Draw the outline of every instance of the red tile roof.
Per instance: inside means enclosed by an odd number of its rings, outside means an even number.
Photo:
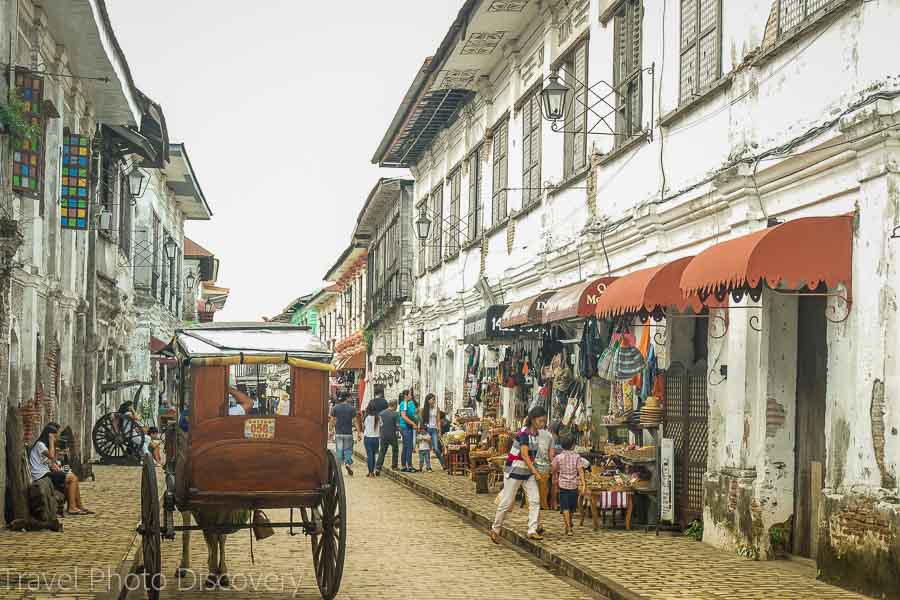
[[[185,237],[184,240],[184,256],[189,257],[210,257],[214,256],[213,253],[207,250],[189,238]]]

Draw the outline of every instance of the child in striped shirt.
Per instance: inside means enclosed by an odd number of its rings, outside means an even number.
[[[576,509],[579,492],[579,487],[582,491],[586,488],[584,469],[581,458],[573,449],[575,442],[574,437],[567,433],[560,436],[562,451],[555,456],[552,462],[552,473],[557,482],[559,490],[559,505],[563,516],[566,535],[573,535],[573,524],[572,515]]]

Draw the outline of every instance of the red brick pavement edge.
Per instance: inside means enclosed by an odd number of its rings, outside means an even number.
[[[617,582],[581,564],[574,562],[562,555],[528,539],[526,535],[504,526],[501,535],[504,539],[559,570],[561,574],[612,600],[647,600],[646,597],[629,590]],[[493,514],[486,515],[439,492],[404,473],[387,468],[381,473],[421,496],[466,518],[480,528],[489,531],[493,523]],[[365,461],[365,455],[355,450],[354,455]]]

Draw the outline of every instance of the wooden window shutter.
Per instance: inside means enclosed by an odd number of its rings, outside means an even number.
[[[682,0],[681,7],[681,54],[680,77],[680,101],[683,103],[691,99],[698,87],[697,76],[698,59],[697,52],[697,5],[700,0]]]
[[[542,118],[540,104],[541,96],[537,92],[532,98],[530,103],[531,113],[531,127],[532,147],[531,151],[532,159],[530,177],[530,197],[534,200],[540,199],[541,195],[541,184],[542,132],[541,128]]]
[[[578,99],[576,101],[574,107],[573,134],[573,170],[576,172],[584,168],[586,161],[586,132],[587,110],[587,42],[582,42],[576,49],[574,53],[574,70],[579,81],[574,89]]]
[[[640,72],[641,66],[641,50],[642,40],[641,36],[642,22],[642,9],[640,0],[632,0],[629,4],[629,10],[631,22],[630,59],[630,73],[634,78],[631,85],[631,104],[629,108],[631,128],[628,135],[633,135],[641,131],[642,111],[642,77]]]

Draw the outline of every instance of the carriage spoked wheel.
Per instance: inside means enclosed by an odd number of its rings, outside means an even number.
[[[97,452],[102,458],[111,459],[121,459],[139,452],[143,444],[143,432],[137,422],[127,415],[115,413],[107,413],[96,422],[92,431],[92,441]]]
[[[322,597],[326,600],[331,600],[338,593],[342,576],[346,547],[346,502],[345,489],[342,474],[332,451],[326,451],[329,488],[314,511],[318,512],[321,519],[321,532],[312,535],[313,560],[317,583]]]
[[[144,455],[143,459],[141,493],[141,522],[140,533],[142,538],[143,567],[145,587],[149,600],[158,600],[161,584],[161,552],[160,507],[155,465],[152,457],[149,453]]]

